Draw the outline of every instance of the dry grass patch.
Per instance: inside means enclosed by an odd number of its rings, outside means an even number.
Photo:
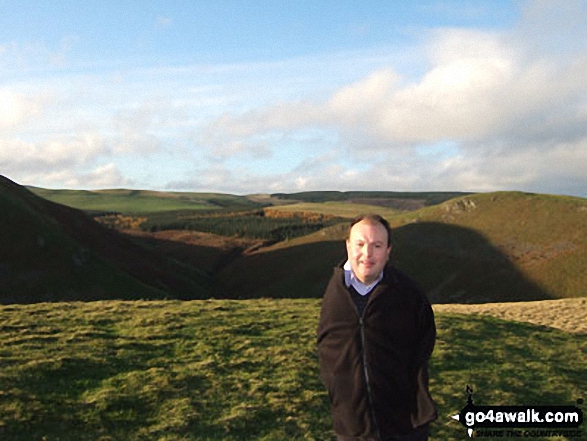
[[[568,332],[579,333],[587,333],[587,298],[576,298],[572,299],[564,299],[527,302],[493,303],[469,305],[461,304],[452,304],[434,305],[434,312],[441,313],[481,314],[493,316],[502,319],[511,321],[524,322],[552,327]]]

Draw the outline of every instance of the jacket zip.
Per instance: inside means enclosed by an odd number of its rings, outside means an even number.
[[[362,358],[363,372],[364,378],[366,385],[367,393],[371,416],[372,421],[374,426],[377,439],[381,440],[380,432],[375,413],[372,389],[370,382],[370,378],[367,365],[367,361],[365,347],[365,333],[363,316],[361,316],[355,304],[355,309],[359,317],[361,340],[361,346]],[[366,305],[363,311],[363,315],[368,306]]]

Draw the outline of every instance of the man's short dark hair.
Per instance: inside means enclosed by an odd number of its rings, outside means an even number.
[[[391,227],[387,220],[381,216],[377,214],[363,214],[354,218],[351,222],[349,227],[348,234],[347,238],[350,237],[350,232],[353,226],[359,222],[364,221],[372,225],[379,223],[384,227],[387,233],[387,244],[389,248],[391,245]]]

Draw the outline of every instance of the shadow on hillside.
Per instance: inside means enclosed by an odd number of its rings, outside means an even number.
[[[132,241],[156,253],[180,262],[183,264],[202,271],[210,276],[216,273],[219,269],[240,257],[245,248],[241,247],[230,247],[226,248],[197,244],[147,235],[130,235]]]
[[[525,276],[510,258],[478,232],[464,227],[440,223],[414,223],[396,229],[393,236],[394,249],[393,258],[397,266],[417,280],[425,289],[433,303],[474,303],[543,300],[556,298]]]
[[[320,297],[325,286],[325,276],[331,273],[332,269],[344,256],[344,243],[337,241],[327,241],[268,252],[255,253],[248,255],[242,253],[246,249],[238,246],[223,249],[218,247],[189,243],[152,236],[139,236],[131,238],[133,241],[157,253],[176,260],[205,272],[213,281],[215,288],[211,296],[220,299],[246,299],[264,297],[287,298],[303,298]],[[312,259],[304,255],[308,252],[312,254]]]
[[[414,223],[394,229],[392,259],[396,266],[416,280],[426,290],[432,303],[475,303],[541,300],[556,298],[523,274],[508,257],[479,233],[463,227],[439,223]],[[224,298],[248,298],[267,297],[290,298],[317,298],[321,297],[334,267],[346,258],[344,240],[312,243],[242,257],[235,260],[214,276],[224,287]]]

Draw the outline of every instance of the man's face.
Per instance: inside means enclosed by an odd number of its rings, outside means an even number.
[[[388,239],[387,232],[384,226],[379,223],[368,223],[364,221],[360,221],[351,228],[350,235],[346,242],[348,258],[352,269],[356,277],[362,282],[366,284],[372,284],[383,270],[387,262],[391,248],[388,244]]]

